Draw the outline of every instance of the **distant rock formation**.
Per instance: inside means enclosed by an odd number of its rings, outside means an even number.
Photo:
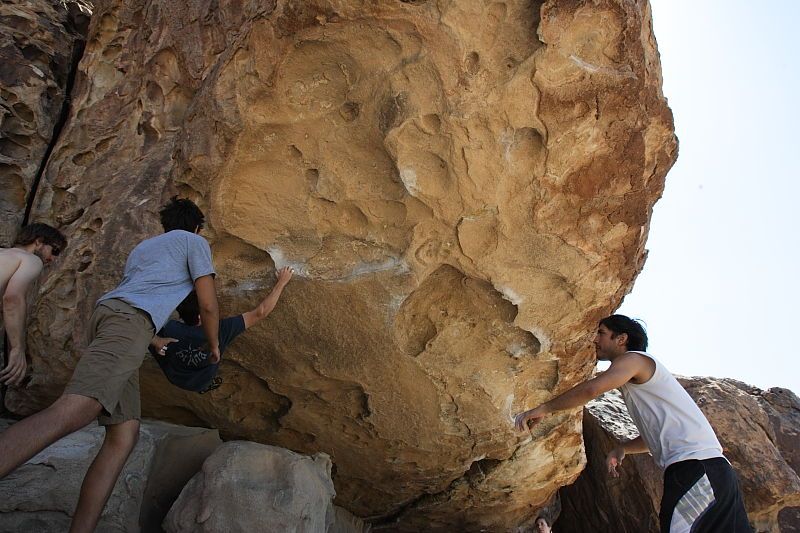
[[[764,391],[730,379],[698,378],[680,378],[681,383],[698,404],[714,428],[723,447],[725,456],[731,461],[739,477],[749,518],[758,533],[786,533],[800,530],[800,399],[788,389],[774,388]],[[658,530],[658,514],[662,491],[662,474],[649,454],[632,455],[624,458],[621,478],[613,479],[606,474],[605,456],[616,444],[636,437],[638,432],[628,416],[621,395],[615,391],[589,404],[584,412],[584,436],[586,444],[587,468],[574,484],[561,490],[562,511],[557,523],[559,533],[597,532],[638,533]]]
[[[338,504],[391,530],[507,529],[531,519],[560,487],[573,481],[585,464],[576,412],[554,417],[528,437],[512,430],[510,416],[586,378],[594,361],[588,346],[597,319],[616,308],[643,264],[650,213],[678,152],[671,114],[661,93],[660,65],[646,0],[392,2],[304,0],[217,2],[149,0],[111,1],[96,5],[72,93],[69,115],[46,166],[33,203],[33,219],[53,222],[68,234],[70,246],[43,284],[29,326],[30,384],[9,392],[6,406],[21,415],[40,409],[59,394],[86,342],[85,325],[98,296],[118,283],[127,253],[142,238],[158,233],[158,206],[175,192],[193,197],[206,211],[224,312],[241,312],[269,288],[272,268],[292,264],[299,271],[272,317],[235,341],[222,362],[223,386],[205,396],[185,393],[168,385],[150,360],[141,376],[145,414],[179,423],[215,427],[227,438],[243,438],[310,454],[324,451],[334,459]]]

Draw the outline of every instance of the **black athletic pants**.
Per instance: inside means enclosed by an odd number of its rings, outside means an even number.
[[[737,476],[732,467],[724,457],[702,460],[687,460],[669,465],[664,474],[664,491],[659,519],[662,533],[752,533],[745,510]]]

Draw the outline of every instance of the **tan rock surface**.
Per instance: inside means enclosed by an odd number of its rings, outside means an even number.
[[[207,429],[182,427],[155,421],[143,422],[139,441],[120,475],[97,527],[98,533],[152,531],[160,531],[160,524],[183,487],[200,469],[204,461],[221,442],[216,431]],[[76,505],[83,477],[103,441],[104,429],[93,425],[64,438],[44,450],[0,482],[0,533],[62,533],[68,530],[70,521]],[[0,419],[0,432],[8,426],[9,421]]]
[[[681,383],[695,400],[711,423],[723,447],[725,456],[731,461],[739,476],[748,515],[757,532],[782,533],[800,528],[796,518],[800,495],[800,480],[797,460],[800,447],[800,399],[789,390],[776,388],[763,391],[734,380],[709,378],[680,378]],[[633,532],[658,531],[657,518],[662,492],[662,474],[649,455],[635,455],[624,459],[621,479],[612,479],[607,476],[604,465],[604,457],[617,443],[634,438],[638,433],[627,413],[620,395],[615,391],[590,404],[584,412],[584,431],[587,453],[587,468],[575,484],[561,490],[562,512],[558,521],[559,531]]]
[[[257,531],[296,533],[324,533],[334,524],[335,512],[332,501],[335,495],[331,474],[331,463],[328,455],[320,454],[310,457],[272,446],[242,441],[232,441],[221,445],[204,463],[201,469],[185,487],[164,521],[164,529],[168,533],[241,533]]]
[[[19,414],[39,409],[59,393],[86,340],[83,328],[96,298],[117,282],[127,253],[141,237],[158,233],[157,206],[175,190],[197,199],[209,216],[206,233],[213,247],[224,309],[233,314],[254,303],[269,286],[272,268],[292,264],[299,270],[274,315],[235,342],[221,367],[226,384],[213,393],[197,397],[168,386],[151,361],[142,374],[145,413],[177,422],[215,426],[226,436],[268,443],[307,453],[326,451],[336,464],[337,503],[362,517],[401,529],[504,529],[524,522],[580,472],[583,462],[579,420],[573,414],[553,418],[530,438],[514,434],[509,417],[586,377],[593,357],[586,348],[596,320],[616,307],[642,265],[650,212],[677,153],[671,115],[661,94],[660,68],[646,1],[505,2],[283,1],[215,4],[137,0],[97,5],[73,100],[71,119],[47,169],[35,208],[38,217],[69,220],[70,252],[45,283],[29,332],[35,370],[30,386],[11,395],[8,404]]]
[[[79,0],[52,1],[44,0],[4,0],[0,6],[0,192],[0,246],[10,246],[22,223],[28,197],[60,116],[70,73],[74,70],[89,20],[90,3]]]

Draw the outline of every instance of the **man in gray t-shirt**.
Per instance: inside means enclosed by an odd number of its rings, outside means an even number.
[[[99,298],[98,303],[111,299],[119,299],[148,314],[156,330],[161,329],[177,306],[194,288],[194,281],[202,276],[215,275],[211,257],[211,250],[206,240],[198,235],[181,229],[177,229],[141,242],[129,255],[121,283],[114,289]]]
[[[138,371],[154,333],[162,327],[175,307],[194,289],[197,294],[203,326],[212,360],[219,361],[219,316],[214,281],[214,273],[209,245],[199,234],[205,218],[202,212],[192,201],[174,198],[160,213],[165,233],[139,243],[129,255],[120,285],[99,299],[89,325],[89,345],[84,352],[63,395],[45,410],[13,425],[0,436],[0,478],[58,439],[79,429],[96,417],[107,431],[102,447],[86,474],[73,518],[71,531],[93,531],[119,474],[138,439],[140,411]]]

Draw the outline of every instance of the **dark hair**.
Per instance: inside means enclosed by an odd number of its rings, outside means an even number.
[[[184,230],[192,233],[203,227],[205,216],[196,204],[188,199],[173,196],[170,201],[160,211],[160,220],[165,232],[176,230]]]
[[[612,338],[624,333],[627,337],[626,348],[630,351],[646,351],[648,344],[648,339],[647,334],[642,324],[638,321],[623,315],[615,314],[602,319],[599,324],[604,326],[612,332]]]
[[[50,245],[53,250],[52,255],[57,256],[66,247],[67,241],[64,235],[58,230],[44,223],[34,223],[28,225],[21,229],[15,239],[14,246],[23,246],[34,243],[37,239],[41,239],[44,244]]]
[[[547,524],[549,528],[550,526],[549,520],[544,516],[542,515],[538,515],[534,521],[534,525],[536,525],[537,524],[539,520],[544,520],[546,524]]]
[[[186,324],[192,326],[199,324],[199,305],[196,292],[192,291],[177,307],[177,311],[182,321]]]

